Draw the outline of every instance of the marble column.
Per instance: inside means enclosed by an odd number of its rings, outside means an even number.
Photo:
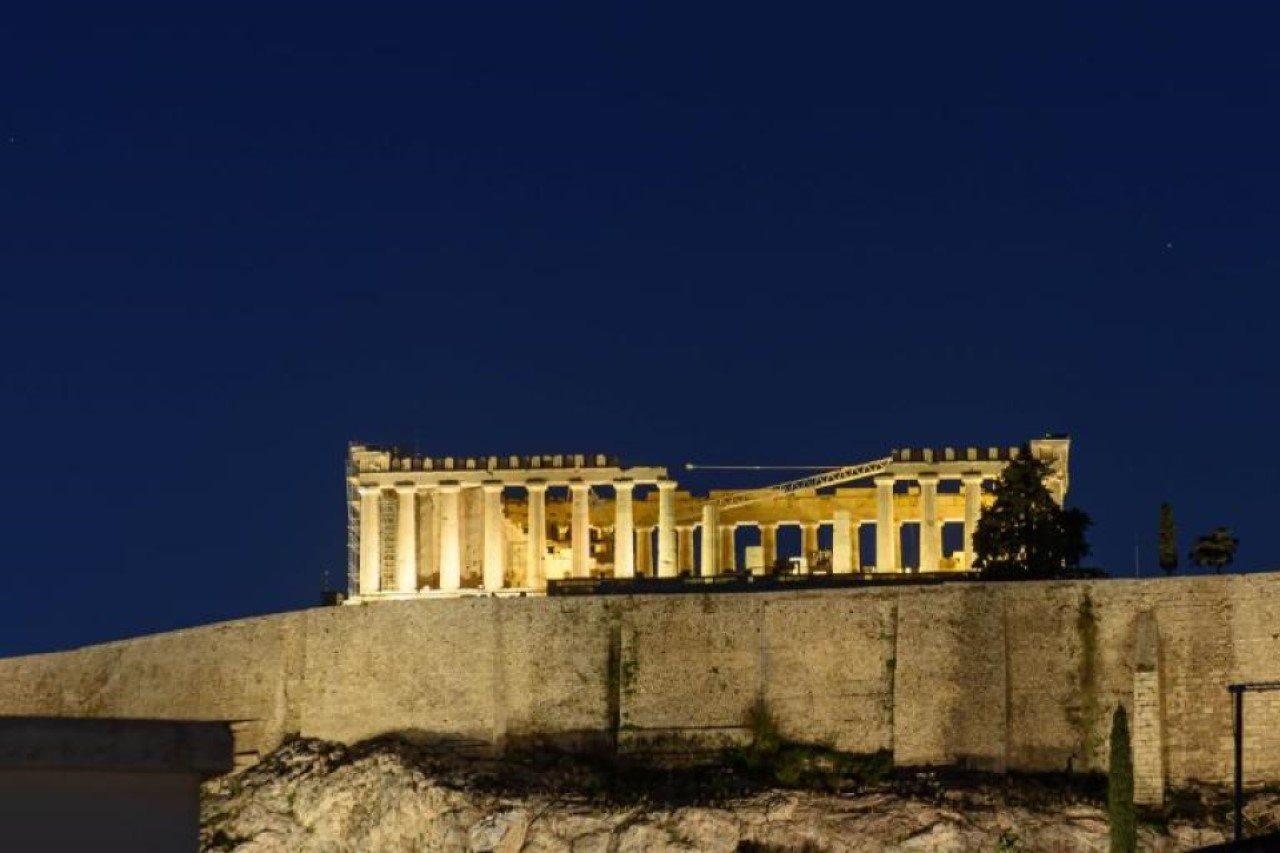
[[[547,484],[540,480],[529,480],[525,484],[527,490],[528,532],[524,586],[530,589],[542,589],[545,585],[543,566],[543,559],[546,549],[546,531],[545,498]]]
[[[649,578],[654,576],[653,558],[652,527],[642,527],[637,529],[636,546],[636,572]]]
[[[381,567],[381,522],[380,511],[381,487],[361,484],[358,488],[360,497],[358,594],[362,596],[374,594],[379,591]]]
[[[502,505],[503,484],[498,481],[486,481],[482,484],[484,505],[483,524],[483,588],[490,592],[502,589],[504,585],[505,567],[504,517]]]
[[[802,533],[802,554],[805,559],[806,570],[811,573],[818,550],[818,522],[805,522],[800,525]]]
[[[981,489],[983,478],[981,474],[976,472],[966,472],[962,477],[964,493],[964,507],[965,511],[964,524],[965,550],[964,569],[972,569],[974,565],[974,550],[973,541],[981,512]]]
[[[572,577],[587,577],[589,572],[590,554],[589,500],[590,492],[590,485],[576,480],[569,485],[572,498],[571,531],[571,551],[572,555],[571,572]]]
[[[663,478],[657,482],[659,506],[658,511],[658,577],[674,577],[677,573],[677,548],[675,522],[675,481]]]
[[[876,571],[881,572],[897,571],[897,543],[898,531],[894,516],[894,495],[893,490],[895,479],[893,474],[882,474],[874,477],[877,513],[876,524]]]
[[[721,572],[733,572],[736,567],[735,525],[721,525],[719,529],[720,558],[719,567]]]
[[[411,484],[396,484],[397,502],[396,573],[396,592],[411,593],[417,591],[417,541],[416,532],[417,524],[415,487]]]
[[[634,484],[630,479],[620,478],[614,482],[615,496],[614,559],[614,577],[630,578],[635,576],[634,525],[633,506]]]
[[[861,521],[855,520],[852,523],[852,563],[854,571],[860,573],[864,570],[861,554]]]
[[[440,531],[438,511],[439,501],[434,492],[434,484],[419,486],[417,500],[420,511],[420,520],[419,537],[421,545],[420,554],[419,574],[421,578],[430,578],[438,575],[439,563],[439,547]],[[424,588],[420,582],[419,589]]]
[[[761,523],[759,526],[761,543],[763,570],[765,574],[771,573],[776,565],[778,557],[777,548],[777,523]]]
[[[677,573],[687,572],[692,573],[694,567],[693,552],[693,535],[694,527],[685,525],[677,528],[678,548]]]
[[[440,557],[440,578],[439,583],[441,591],[455,591],[460,588],[461,574],[462,535],[460,513],[460,484],[456,481],[443,481],[438,485],[437,494],[440,501],[441,534]]]
[[[847,510],[836,510],[833,515],[832,544],[832,573],[851,573],[855,570],[853,554],[853,542],[851,513]]]
[[[920,572],[935,572],[939,571],[942,545],[942,532],[937,513],[937,500],[938,474],[931,472],[918,474],[918,481],[920,488]]]
[[[702,516],[701,550],[700,573],[705,578],[718,574],[718,540],[719,514],[717,505],[708,503],[703,505]]]

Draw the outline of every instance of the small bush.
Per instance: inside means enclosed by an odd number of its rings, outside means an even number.
[[[751,736],[750,750],[760,755],[773,755],[779,750],[783,742],[778,727],[776,719],[763,699],[757,699],[755,703],[748,709],[746,723]]]
[[[1021,839],[1014,830],[1010,829],[1003,832],[997,842],[997,849],[998,853],[1018,853],[1024,849]]]

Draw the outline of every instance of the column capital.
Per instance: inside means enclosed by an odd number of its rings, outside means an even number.
[[[547,481],[540,479],[531,479],[525,481],[523,484],[527,491],[534,493],[545,493],[548,487]]]
[[[382,491],[382,486],[375,484],[360,484],[356,486],[358,491],[361,496],[366,496],[378,494]]]
[[[656,485],[659,490],[667,491],[671,491],[675,489],[677,485],[676,481],[673,479],[664,477],[656,480]]]
[[[503,482],[496,480],[486,480],[481,483],[482,490],[487,494],[500,494],[505,486]]]
[[[408,482],[403,482],[399,483],[395,483],[393,487],[399,496],[411,496],[417,491],[417,487],[414,483]]]
[[[625,490],[629,492],[633,489],[636,484],[632,478],[628,477],[619,477],[612,481],[612,484],[616,490]]]
[[[897,478],[895,474],[889,473],[882,473],[874,476],[873,481],[877,487],[892,486]]]
[[[973,471],[963,472],[960,479],[967,485],[980,485],[985,478],[981,472]]]
[[[572,480],[567,484],[571,491],[576,492],[586,492],[590,490],[592,484],[579,480]]]
[[[936,486],[939,481],[939,474],[936,472],[921,472],[915,477],[920,485],[925,485]]]
[[[442,480],[437,485],[438,490],[446,494],[457,493],[461,491],[461,483],[456,480]]]

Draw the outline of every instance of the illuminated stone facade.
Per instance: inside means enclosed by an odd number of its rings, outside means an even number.
[[[826,487],[785,490],[714,490],[702,497],[681,489],[662,466],[623,467],[615,458],[597,454],[466,457],[430,457],[354,444],[348,456],[349,600],[353,602],[434,595],[539,593],[549,580],[562,578],[707,576],[737,571],[763,573],[779,561],[779,528],[799,528],[797,571],[863,572],[958,571],[972,568],[972,532],[989,494],[982,488],[1022,451],[1017,447],[905,448],[867,467],[874,475]],[[1028,442],[1031,453],[1053,465],[1047,486],[1060,503],[1068,488],[1069,438],[1051,437]],[[916,543],[914,566],[904,566],[903,541]],[[918,527],[918,536],[903,538],[906,526]]]

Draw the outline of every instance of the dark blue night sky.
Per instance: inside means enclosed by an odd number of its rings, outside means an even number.
[[[1053,430],[1074,436],[1072,502],[1094,515],[1092,563],[1120,573],[1153,572],[1158,502],[1174,503],[1184,543],[1218,523],[1236,527],[1243,568],[1280,568],[1276,289],[1280,276],[1280,12],[1261,4],[1022,5],[983,15],[978,7],[826,5],[458,4],[152,4],[7,7],[0,37],[0,394],[5,465],[0,654],[54,648],[315,603],[325,575],[344,572],[342,459],[347,439],[414,445],[434,454],[607,451],[637,462],[854,462],[903,445],[1011,444]]]

